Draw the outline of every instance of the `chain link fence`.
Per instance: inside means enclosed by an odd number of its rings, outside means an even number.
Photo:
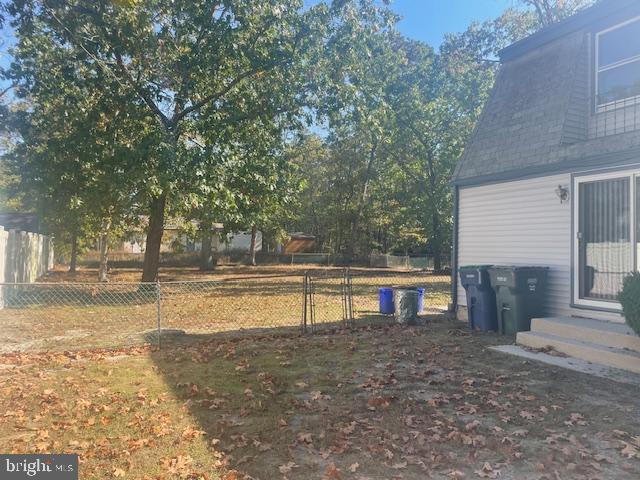
[[[419,287],[425,289],[425,315],[445,311],[450,301],[450,278],[426,272],[388,272],[341,269],[319,269],[300,274],[257,275],[231,279],[159,282],[155,283],[58,283],[0,284],[0,353],[19,351],[53,351],[98,349],[147,344],[164,344],[182,339],[204,339],[214,334],[314,332],[323,328],[339,328],[372,322],[392,322],[393,316],[379,314],[379,289],[385,287]]]

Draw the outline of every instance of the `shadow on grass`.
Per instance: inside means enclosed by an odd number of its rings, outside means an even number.
[[[302,431],[312,434],[315,449],[330,448],[339,432],[326,430],[326,410],[322,405],[331,401],[330,393],[341,390],[341,381],[371,363],[370,351],[356,348],[360,333],[378,328],[383,339],[386,328],[394,324],[393,316],[374,314],[362,315],[347,326],[341,321],[316,324],[313,334],[302,334],[300,328],[287,327],[239,330],[214,334],[182,334],[178,332],[165,332],[161,337],[161,348],[151,354],[154,363],[175,395],[182,400],[190,415],[197,420],[199,427],[211,441],[212,455],[224,454],[224,467],[236,469],[261,478],[276,478],[281,466],[293,461],[299,464],[292,478],[320,478],[317,466],[297,459],[309,457]],[[444,316],[440,315],[426,315],[421,317],[423,324]],[[348,406],[338,404],[331,407],[336,411],[348,410]],[[152,342],[158,338],[151,336],[147,339]],[[320,466],[321,474],[326,467]]]
[[[315,325],[315,334],[302,334],[300,328],[287,327],[239,330],[214,334],[181,334],[177,332],[167,332],[161,336],[162,346],[151,354],[155,365],[174,394],[183,401],[186,408],[210,441],[212,455],[221,455],[221,464],[228,469],[236,469],[261,478],[279,478],[279,467],[287,462],[300,430],[310,431],[315,436],[322,430],[323,418],[314,412],[303,411],[313,397],[336,388],[334,374],[347,375],[341,370],[350,371],[369,359],[352,348],[341,348],[342,343],[351,342],[352,332],[389,325],[391,317],[379,315],[367,315],[347,326],[341,321]],[[317,472],[301,462],[292,478],[316,478]],[[158,337],[150,336],[147,340],[153,343]]]

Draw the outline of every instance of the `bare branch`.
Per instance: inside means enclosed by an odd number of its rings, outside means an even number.
[[[9,91],[15,87],[17,86],[15,85],[17,84],[13,83],[1,91],[0,92],[0,99],[2,99]]]

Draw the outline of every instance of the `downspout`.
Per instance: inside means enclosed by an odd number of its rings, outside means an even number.
[[[458,286],[457,281],[458,259],[458,229],[459,207],[459,187],[456,185],[453,186],[453,223],[452,242],[451,265],[451,302],[449,306],[449,311],[457,315],[458,299]]]

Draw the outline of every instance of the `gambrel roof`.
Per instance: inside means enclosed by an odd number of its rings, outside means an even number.
[[[626,19],[640,16],[640,0],[603,0],[602,2],[508,47],[500,52],[502,64],[493,89],[475,131],[469,140],[453,175],[453,182],[458,185],[469,185],[537,175],[609,163],[613,165],[640,160],[640,129],[614,135],[593,135],[594,114],[591,99],[593,32]]]

